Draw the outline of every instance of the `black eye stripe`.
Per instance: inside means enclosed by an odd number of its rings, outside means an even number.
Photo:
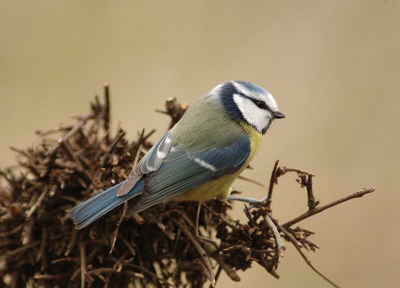
[[[272,113],[271,109],[268,106],[264,101],[258,100],[247,96],[241,93],[237,93],[239,94],[243,97],[248,99],[252,101],[258,108],[266,110]]]
[[[260,101],[254,100],[256,101],[252,101],[255,103],[258,108],[263,109],[267,109],[267,105],[262,101]]]

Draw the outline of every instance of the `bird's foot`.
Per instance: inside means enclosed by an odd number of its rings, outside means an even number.
[[[267,197],[265,197],[259,200],[257,199],[252,198],[242,197],[231,195],[229,195],[228,198],[228,200],[231,200],[245,202],[249,204],[249,208],[251,209],[252,208],[256,205],[262,205],[266,203],[267,203]]]

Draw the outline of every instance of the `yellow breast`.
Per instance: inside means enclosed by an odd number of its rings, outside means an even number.
[[[248,164],[254,157],[257,153],[259,149],[263,139],[263,135],[257,131],[251,126],[245,123],[241,122],[241,125],[244,129],[248,135],[251,143],[251,148],[249,157],[247,161],[246,162],[246,167]]]
[[[230,192],[230,188],[232,184],[236,179],[248,165],[257,153],[263,138],[261,133],[257,132],[254,128],[247,124],[241,122],[241,125],[249,137],[251,145],[250,146],[250,154],[248,158],[245,163],[240,170],[235,173],[231,175],[226,175],[214,180],[209,181],[201,186],[188,191],[180,195],[174,197],[170,200],[177,201],[206,201],[212,199],[216,197],[219,199],[226,199]]]

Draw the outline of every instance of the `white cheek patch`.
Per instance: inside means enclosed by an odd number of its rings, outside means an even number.
[[[257,131],[261,133],[269,124],[272,115],[269,111],[258,108],[251,100],[243,97],[235,93],[233,96],[234,101],[238,107],[242,114],[245,120],[250,124],[255,127]]]

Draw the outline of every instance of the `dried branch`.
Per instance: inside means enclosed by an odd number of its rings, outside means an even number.
[[[296,249],[301,255],[307,264],[308,265],[319,275],[329,283],[333,286],[339,288],[339,286],[332,281],[316,269],[311,263],[311,262],[305,255],[301,249],[297,241],[292,234],[287,231],[284,227],[278,224],[277,225],[278,229],[285,234],[285,235],[289,240],[295,247]]]
[[[277,184],[277,180],[278,176],[277,172],[279,161],[280,160],[277,160],[274,165],[272,173],[271,172],[270,182],[267,199],[267,203],[266,206],[269,210],[272,200],[272,196],[274,185],[275,184]]]
[[[240,282],[240,278],[238,275],[235,271],[234,268],[225,261],[224,261],[223,257],[218,254],[217,252],[218,250],[218,246],[214,245],[216,244],[208,241],[204,241],[204,248],[208,254],[208,255],[212,255],[212,256],[226,273],[231,280],[236,282]],[[215,277],[215,278],[216,279],[217,279],[218,271]]]
[[[79,242],[80,259],[81,275],[81,288],[85,288],[85,287],[86,279],[85,281],[86,275],[86,260],[85,249],[85,245],[83,242]]]
[[[164,111],[156,109],[156,112],[162,113],[170,116],[171,117],[171,121],[168,130],[172,128],[180,119],[189,107],[187,103],[178,103],[176,97],[170,97],[172,98],[168,98],[165,104],[166,111]]]
[[[259,182],[254,180],[240,175],[238,178],[239,179],[249,182],[264,188],[265,186],[265,185]]]
[[[177,220],[173,219],[173,222],[182,230],[185,235],[193,244],[199,253],[204,264],[209,274],[209,277],[208,277],[210,281],[212,286],[216,285],[215,284],[215,277],[214,275],[212,266],[210,261],[209,256],[202,247],[192,234],[189,231],[186,227]]]
[[[282,226],[286,228],[290,227],[295,224],[316,214],[320,213],[325,210],[352,199],[356,198],[360,198],[367,194],[371,193],[375,191],[375,188],[363,188],[365,189],[356,192],[347,196],[332,202],[321,207],[318,207],[308,211],[297,217],[292,220],[289,221],[282,225]]]
[[[30,218],[34,212],[35,212],[37,208],[39,208],[47,193],[48,193],[47,189],[45,189],[38,198],[36,202],[32,206],[25,217]]]
[[[128,206],[128,203],[126,202],[125,201],[123,211],[120,218],[119,219],[116,225],[116,227],[112,235],[111,246],[109,253],[110,254],[112,253],[115,247],[116,241],[118,235],[119,229],[124,218],[126,214]]]
[[[266,216],[266,220],[272,231],[274,235],[274,236],[277,246],[278,255],[281,257],[285,256],[284,255],[284,251],[286,250],[286,247],[285,247],[278,231],[277,228],[271,219],[267,214]]]
[[[114,140],[113,142],[107,151],[102,158],[101,163],[100,161],[100,166],[103,167],[108,159],[109,156],[112,152],[118,143],[118,141],[119,143],[124,136],[125,136],[126,132],[121,129],[120,129],[117,136]]]

